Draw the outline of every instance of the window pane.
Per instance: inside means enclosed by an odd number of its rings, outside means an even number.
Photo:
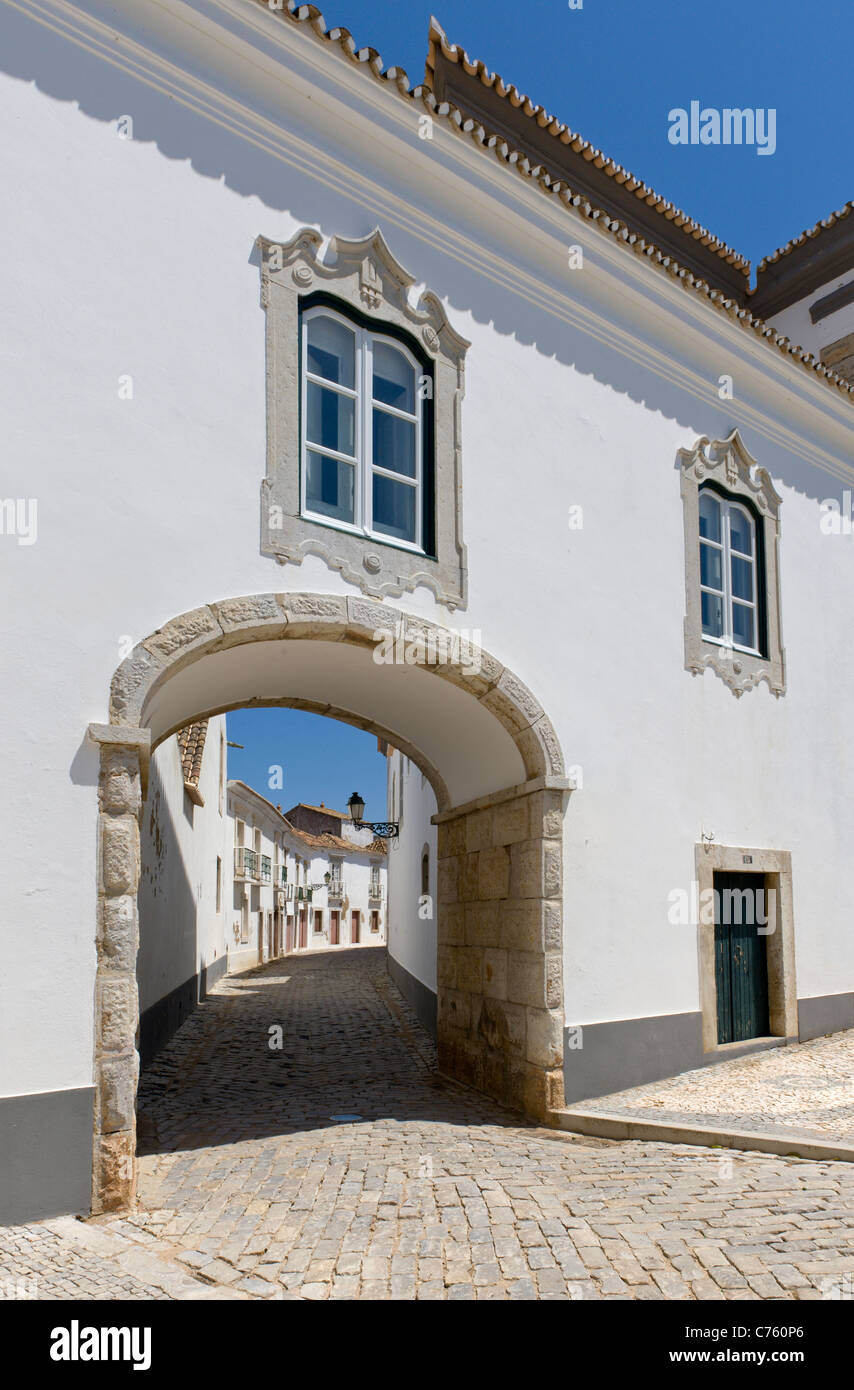
[[[723,634],[723,602],[720,596],[702,592],[701,596],[702,612],[702,627],[704,635],[720,638]]]
[[[355,337],[353,332],[337,320],[324,316],[315,316],[308,321],[307,332],[307,364],[310,372],[354,390],[355,372]]]
[[[746,555],[753,555],[752,525],[747,516],[739,510],[732,509],[730,513],[730,537],[732,549]]]
[[[354,455],[355,419],[355,399],[308,381],[307,390],[307,439],[312,443],[350,455]]]
[[[706,490],[699,493],[699,506],[700,536],[721,543],[721,509],[720,504],[710,492]]]
[[[337,460],[326,458],[315,452],[307,451],[306,499],[308,508],[315,512],[345,522],[354,523],[354,466]]]
[[[373,361],[373,395],[374,399],[411,414],[415,414],[415,371],[402,353],[382,342],[374,342],[372,347]]]
[[[732,583],[732,592],[734,597],[744,599],[751,603],[753,602],[753,565],[750,561],[732,554],[731,559]]]
[[[701,543],[700,549],[701,571],[701,584],[717,590],[722,590],[721,565],[722,551],[711,546]]]
[[[376,474],[373,478],[373,529],[384,534],[414,543],[416,539],[416,512],[417,488]]]
[[[738,644],[749,647],[755,647],[754,634],[754,616],[753,609],[738,603],[733,603],[733,640]]]
[[[375,466],[385,468],[411,478],[415,476],[415,455],[416,427],[413,423],[388,414],[380,409],[375,408],[373,414],[373,462]]]

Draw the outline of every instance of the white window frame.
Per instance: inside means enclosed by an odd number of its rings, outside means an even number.
[[[424,368],[412,352],[396,337],[363,328],[346,316],[324,305],[318,305],[302,313],[301,352],[300,500],[301,514],[304,518],[334,529],[365,536],[382,544],[423,554],[423,400],[418,384]],[[307,399],[309,381],[354,401],[355,456],[351,456],[307,441]],[[316,317],[326,317],[341,323],[355,338],[355,388],[344,387],[308,371],[308,323]],[[307,501],[307,454],[309,450],[320,455],[338,460],[354,468],[354,523],[347,523],[311,510]],[[385,343],[406,357],[415,374],[415,415],[372,399],[374,343]],[[415,474],[412,478],[373,464],[373,411],[374,407],[415,425]],[[373,529],[373,478],[375,474],[413,488],[415,495],[415,542],[410,542]]]
[[[755,642],[759,639],[758,568],[759,560],[756,521],[746,506],[721,494],[715,488],[703,487],[698,491],[698,508],[704,495],[709,495],[721,508],[721,542],[700,535],[700,549],[704,546],[720,551],[723,590],[714,589],[700,581],[700,596],[707,593],[723,600],[724,632],[721,637],[715,637],[702,630],[702,601],[701,606],[701,632],[703,641],[756,656],[761,655],[758,645],[746,646],[734,640],[733,608],[735,604],[752,610]],[[743,559],[749,559],[752,567],[752,602],[734,597],[732,591],[732,554]],[[748,557],[743,552],[732,549],[730,520],[733,512],[738,512],[747,520],[752,540],[752,556]]]

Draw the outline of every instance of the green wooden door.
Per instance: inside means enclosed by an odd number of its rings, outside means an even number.
[[[757,932],[764,916],[764,875],[716,872],[714,876],[715,898],[715,962],[717,997],[718,1043],[726,1043],[769,1035],[769,1021],[766,938]],[[763,895],[757,899],[757,890]]]

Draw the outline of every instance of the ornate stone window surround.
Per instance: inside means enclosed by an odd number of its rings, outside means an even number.
[[[692,448],[679,451],[684,522],[686,599],[684,629],[685,669],[700,675],[706,667],[712,668],[738,697],[764,680],[775,695],[785,694],[785,663],[780,612],[779,540],[781,499],[765,469],[757,466],[736,429],[726,439],[710,442],[706,436],[699,438]],[[747,508],[755,524],[756,546],[755,564],[759,624],[758,651],[750,652],[725,641],[708,638],[702,633],[700,564],[699,498],[703,486]]]
[[[266,311],[267,469],[261,492],[261,551],[284,564],[301,564],[306,554],[315,554],[372,597],[399,596],[424,583],[447,608],[465,607],[467,600],[467,559],[462,537],[461,478],[461,405],[464,393],[464,357],[469,344],[452,329],[437,296],[425,292],[416,308],[409,301],[414,278],[394,259],[379,230],[357,242],[334,237],[322,259],[323,238],[316,230],[304,228],[285,244],[258,237],[261,260],[261,302]],[[301,314],[322,303],[360,327],[401,340],[419,364],[428,395],[423,437],[424,519],[421,550],[303,514],[301,503]]]

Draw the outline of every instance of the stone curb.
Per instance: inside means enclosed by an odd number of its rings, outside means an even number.
[[[207,1283],[195,1278],[177,1262],[144,1249],[121,1235],[70,1217],[61,1217],[40,1223],[71,1246],[96,1255],[115,1264],[121,1271],[147,1284],[160,1288],[171,1298],[178,1300],[249,1300],[250,1294],[221,1285]]]
[[[550,1112],[556,1130],[608,1139],[645,1141],[708,1147],[721,1147],[807,1159],[854,1162],[854,1147],[827,1141],[807,1139],[778,1130],[755,1133],[733,1129],[723,1130],[694,1125],[690,1126],[660,1121],[634,1119],[610,1112],[562,1109]]]

